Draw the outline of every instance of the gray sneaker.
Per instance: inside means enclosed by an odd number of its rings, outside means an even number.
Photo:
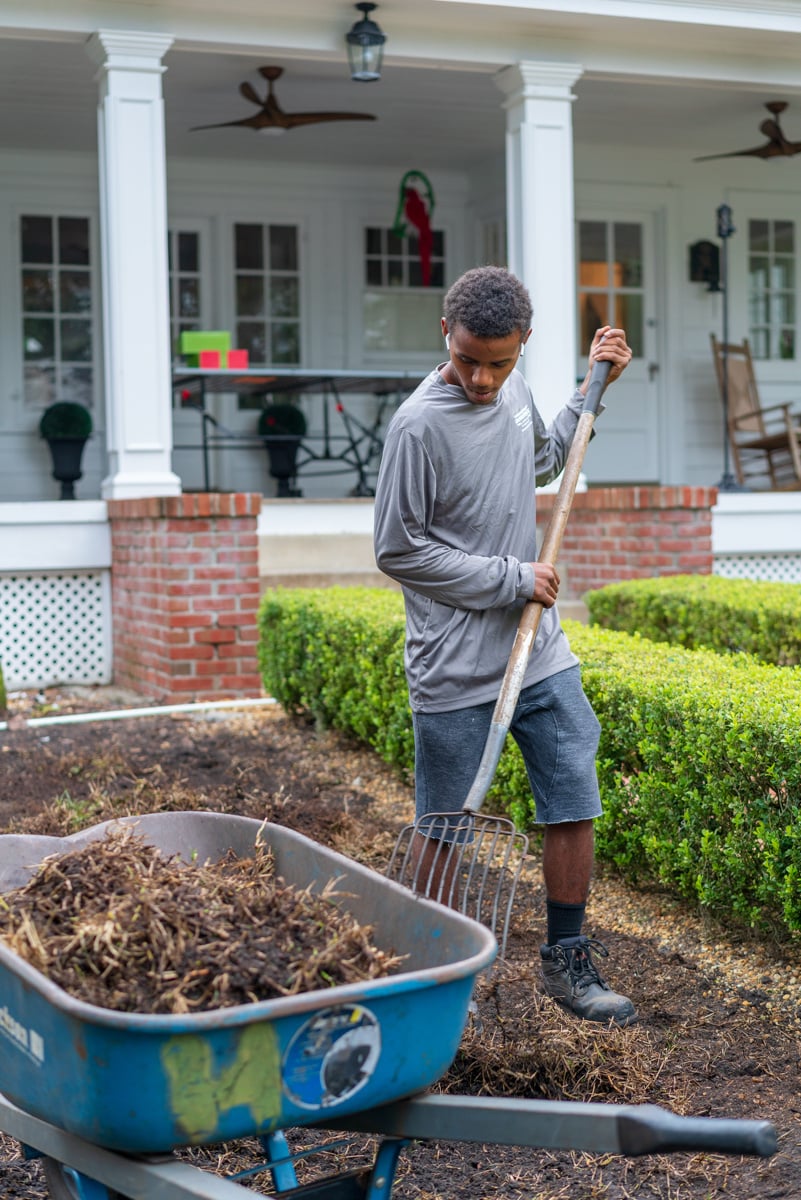
[[[638,1020],[631,999],[612,990],[601,976],[593,959],[593,952],[608,958],[608,952],[602,943],[583,935],[563,940],[552,946],[541,946],[542,972],[545,992],[572,1013],[587,1020],[626,1026]]]

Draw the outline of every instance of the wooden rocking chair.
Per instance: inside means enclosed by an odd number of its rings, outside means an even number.
[[[727,382],[728,434],[736,479],[739,485],[756,490],[801,490],[801,417],[793,414],[789,402],[764,407],[760,401],[748,338],[739,343],[723,343],[711,334],[712,349],[718,382],[723,398],[724,390],[724,356]]]

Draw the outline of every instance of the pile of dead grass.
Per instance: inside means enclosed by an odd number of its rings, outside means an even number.
[[[382,977],[395,969],[400,961],[372,944],[372,931],[334,903],[335,885],[331,882],[317,894],[288,885],[276,875],[271,852],[259,845],[250,859],[229,855],[214,864],[185,863],[179,856],[166,857],[126,826],[67,854],[48,857],[26,884],[0,898],[0,938],[15,953],[72,996],[100,1007],[125,1012],[176,1014],[234,1006]]]

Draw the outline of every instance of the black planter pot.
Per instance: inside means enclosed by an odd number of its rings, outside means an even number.
[[[60,499],[65,500],[75,499],[74,483],[82,477],[81,463],[84,447],[88,439],[79,437],[64,437],[62,438],[47,439],[51,453],[53,466],[52,476],[61,483],[61,492]]]

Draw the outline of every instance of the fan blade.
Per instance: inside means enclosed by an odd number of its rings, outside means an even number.
[[[258,114],[252,117],[242,119],[190,128],[190,132],[221,128],[241,126],[240,127],[260,128],[265,124],[273,124],[273,122],[267,121],[262,121],[261,114]]]
[[[247,81],[243,81],[239,86],[240,94],[260,108],[263,106],[264,102],[258,95],[253,86]]]
[[[763,158],[768,158],[783,153],[782,149],[773,142],[768,142],[759,147],[733,152],[724,153],[698,157],[692,160],[698,162],[731,157],[748,156]]]
[[[310,112],[304,113],[286,114],[287,127],[289,128],[317,123],[347,120],[376,120],[375,116],[371,114],[344,112]]]

